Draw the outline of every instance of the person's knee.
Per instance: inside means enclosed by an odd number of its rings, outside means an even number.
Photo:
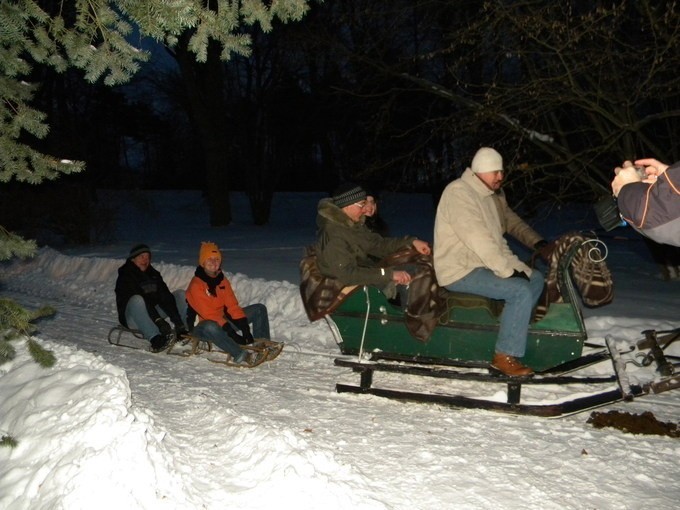
[[[126,317],[137,317],[139,318],[141,314],[148,316],[145,301],[141,295],[136,294],[131,296],[127,303],[125,311]]]
[[[260,302],[255,304],[249,305],[249,314],[252,317],[267,317],[268,312],[266,306]]]
[[[256,310],[262,312],[266,312],[267,310],[265,305],[261,303],[256,303],[249,306],[254,310]]]
[[[208,332],[215,333],[221,331],[222,331],[222,329],[217,322],[211,321],[206,321],[206,325],[205,326]]]
[[[130,297],[127,304],[127,308],[135,307],[140,305],[144,305],[145,306],[144,300],[142,296],[138,294],[135,294]]]
[[[505,298],[506,302],[511,302],[522,303],[526,302],[528,303],[533,301],[533,292],[531,283],[524,280],[521,281],[514,282],[512,288],[508,294]]]
[[[219,324],[214,321],[210,320],[206,320],[199,323],[194,330],[198,335],[204,335],[213,336],[218,333],[222,331],[222,329]]]
[[[531,275],[530,277],[530,281],[532,284],[539,285],[543,285],[545,281],[545,277],[544,276],[540,271],[534,270]]]

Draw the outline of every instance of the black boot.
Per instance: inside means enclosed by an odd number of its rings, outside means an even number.
[[[151,344],[151,351],[155,353],[161,352],[167,348],[173,336],[157,335],[150,340]]]

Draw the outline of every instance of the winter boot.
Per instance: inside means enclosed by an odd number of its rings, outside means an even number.
[[[161,352],[167,348],[173,336],[157,335],[151,339],[151,351],[155,353]]]
[[[247,358],[249,353],[247,350],[242,350],[238,355],[234,357],[234,362],[238,364],[241,364],[246,361]]]
[[[506,375],[511,377],[532,375],[534,370],[521,364],[515,357],[500,353],[496,353],[493,359],[491,366]]]

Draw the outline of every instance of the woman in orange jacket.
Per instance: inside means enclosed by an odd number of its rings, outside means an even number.
[[[255,336],[269,340],[270,336],[267,308],[259,303],[244,307],[240,306],[231,286],[221,269],[222,255],[217,245],[211,242],[202,242],[199,254],[199,264],[186,292],[186,300],[189,306],[187,323],[191,329],[197,315],[200,322],[193,328],[192,334],[212,342],[224,351],[230,353],[238,364],[245,360],[247,351],[240,348],[240,345],[252,344],[254,339],[248,322],[252,322]]]

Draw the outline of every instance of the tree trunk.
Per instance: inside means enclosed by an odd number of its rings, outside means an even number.
[[[220,48],[215,42],[210,42],[206,63],[197,62],[194,54],[189,51],[188,44],[191,34],[186,33],[181,36],[177,45],[175,55],[187,93],[187,105],[191,122],[199,135],[205,156],[205,185],[211,226],[224,226],[230,224],[232,219],[229,195],[228,178],[228,144],[229,140],[228,133],[230,118],[227,113],[223,94],[224,86],[224,67],[219,57]]]

